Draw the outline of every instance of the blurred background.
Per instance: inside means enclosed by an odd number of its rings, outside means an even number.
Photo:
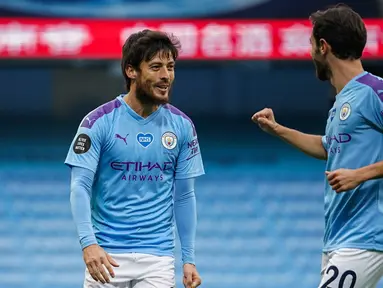
[[[307,20],[310,13],[337,2],[329,0],[178,0],[0,0],[0,281],[0,288],[59,288],[82,287],[84,268],[81,251],[71,216],[69,198],[69,169],[62,164],[81,119],[91,110],[125,92],[120,67],[121,45],[131,33],[148,27],[174,33],[181,39],[183,49],[177,68],[172,103],[190,116],[196,125],[207,174],[196,182],[199,218],[197,245],[197,264],[203,280],[203,287],[215,288],[228,287],[246,288],[317,287],[319,283],[323,226],[324,163],[307,157],[260,131],[250,120],[253,113],[265,107],[273,108],[279,122],[305,132],[323,134],[328,111],[334,101],[334,92],[329,84],[317,81],[309,53],[310,24]],[[383,76],[383,19],[383,1],[375,0],[345,1],[365,18],[368,29],[368,42],[364,56],[365,69]],[[181,265],[177,258],[177,282],[181,280]],[[177,257],[181,253],[177,242]]]

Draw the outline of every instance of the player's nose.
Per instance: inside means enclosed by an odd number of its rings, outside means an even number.
[[[164,81],[166,79],[168,81],[170,77],[170,75],[168,69],[166,67],[162,67],[159,72],[160,72],[160,76],[159,74],[161,80]]]

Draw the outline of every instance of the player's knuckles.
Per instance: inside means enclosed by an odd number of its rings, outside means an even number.
[[[98,266],[100,262],[100,260],[94,259],[87,259],[85,262],[86,265],[89,266],[93,265]]]
[[[85,263],[87,266],[92,266],[90,265],[96,264],[96,261],[93,259],[87,259],[86,258]]]
[[[103,263],[107,262],[107,260],[106,256],[100,256],[100,258],[99,258],[101,263]]]
[[[94,264],[102,262],[100,261],[100,257],[94,256],[88,256],[87,258],[86,256],[85,263]]]
[[[191,280],[185,279],[183,282],[184,286],[189,287],[191,286],[192,282]]]
[[[186,272],[184,276],[186,277],[184,278],[187,284],[188,282],[190,284],[192,281],[192,274],[191,273],[187,273],[186,275]]]
[[[336,185],[332,188],[336,191],[340,191],[338,190],[342,187],[340,185]]]

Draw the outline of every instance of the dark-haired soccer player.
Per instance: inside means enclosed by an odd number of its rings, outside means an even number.
[[[309,155],[316,158],[326,160],[325,223],[324,243],[322,263],[322,278],[319,288],[374,288],[383,274],[383,179],[383,103],[383,79],[364,71],[360,60],[367,40],[366,28],[360,16],[349,7],[341,4],[329,9],[313,13],[310,18],[313,26],[311,38],[311,53],[316,69],[317,77],[323,81],[330,81],[337,92],[336,100],[328,116],[325,136],[310,135],[282,126],[276,122],[272,110],[267,108],[253,115],[252,119],[265,131],[278,137]]]
[[[174,246],[174,215],[180,238],[183,264],[183,284],[188,288],[200,286],[201,280],[195,266],[196,204],[194,190],[194,180],[204,172],[195,126],[185,114],[168,103],[175,72],[175,62],[178,56],[179,43],[176,38],[160,32],[146,30],[130,35],[123,47],[122,68],[128,91],[128,95],[121,95],[91,112],[82,120],[67,156],[65,163],[71,167],[71,206],[74,220],[76,224],[85,262],[87,267],[84,287],[95,287],[166,288],[175,287]]]

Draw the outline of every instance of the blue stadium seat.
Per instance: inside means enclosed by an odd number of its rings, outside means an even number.
[[[287,163],[274,165],[269,167],[239,164],[228,167],[218,163],[206,162],[207,174],[198,180],[196,188],[199,218],[196,248],[197,252],[197,262],[203,281],[203,287],[216,288],[226,287],[247,288],[317,287],[319,279],[323,228],[323,183],[321,171],[315,166],[290,173],[286,168]],[[0,287],[15,288],[31,287],[32,282],[34,288],[60,288],[81,287],[84,267],[74,225],[71,218],[69,199],[69,170],[61,163],[53,162],[40,165],[26,162],[0,165],[0,185],[1,189],[0,218]],[[177,239],[177,280],[181,288],[180,246]]]

